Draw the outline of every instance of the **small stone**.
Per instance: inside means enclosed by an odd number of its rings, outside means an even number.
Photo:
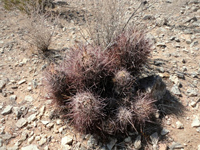
[[[35,140],[38,141],[42,138],[38,135],[38,136],[35,137]]]
[[[30,102],[34,101],[33,100],[33,97],[29,95],[25,96],[25,99],[23,100]]]
[[[161,132],[161,136],[162,134],[163,136],[169,133],[171,131],[167,130],[169,129],[163,128]]]
[[[28,122],[27,121],[25,118],[22,118],[18,120],[16,124],[17,127],[20,128],[25,127],[23,126],[27,125]]]
[[[198,117],[194,117],[196,118],[194,119],[191,126],[194,127],[200,127],[200,121]]]
[[[194,101],[193,100],[190,104],[190,106],[195,107],[196,106],[196,102]]]
[[[176,122],[177,128],[178,129],[184,129],[184,128],[183,124],[179,121]]]
[[[49,125],[48,123],[46,127],[49,129],[51,129],[54,125],[54,123],[49,123]]]
[[[7,150],[19,150],[19,147],[16,145],[15,145],[11,147],[7,147]]]
[[[46,125],[50,122],[48,121],[42,121],[41,120],[42,124]]]
[[[178,87],[179,86],[173,85],[172,89],[171,87],[171,92],[176,95],[179,96],[181,96],[181,93]]]
[[[17,142],[21,142],[20,143],[24,141],[28,138],[28,134],[23,132],[19,141]]]
[[[125,137],[124,142],[129,143],[131,142],[131,137],[130,136],[126,138]]]
[[[28,123],[30,123],[35,120],[37,119],[36,114],[34,114],[30,115],[27,119]]]
[[[151,136],[150,134],[150,138],[151,140],[153,145],[157,145],[159,140],[159,137],[157,132],[153,133]]]
[[[136,150],[138,150],[142,147],[141,142],[141,136],[139,135],[136,139],[134,143],[134,146]]]
[[[18,85],[20,85],[26,82],[26,80],[24,79],[20,81],[19,80]]]
[[[49,150],[49,148],[47,144],[44,148],[44,150]]]
[[[15,95],[11,95],[10,98],[11,101],[15,101],[17,98],[17,96]]]
[[[28,145],[30,146],[22,147],[21,150],[39,150],[37,146],[35,145]]]
[[[7,82],[7,80],[3,79],[5,80],[0,80],[0,91],[4,88]]]
[[[28,140],[28,144],[30,144],[34,141],[35,137],[33,136],[31,136]]]
[[[45,112],[46,108],[45,104],[44,106],[41,107],[39,113],[40,111],[39,116],[39,117],[43,116]]]
[[[10,105],[6,106],[6,107],[1,113],[2,115],[6,115],[11,113],[12,111],[13,106]]]
[[[47,138],[46,137],[42,137],[40,141],[39,142],[40,147],[41,146],[45,144],[47,142]]]
[[[177,86],[181,85],[180,84],[180,82],[177,76],[175,75],[170,75],[169,80],[170,80]]]
[[[168,147],[173,150],[174,149],[180,149],[184,148],[183,145],[182,145],[179,143],[173,142],[171,146]]]
[[[107,144],[107,148],[110,150],[112,150],[115,145],[117,141],[117,139],[113,138],[109,140],[111,141]]]
[[[198,150],[200,150],[200,145],[198,145]]]
[[[194,88],[189,88],[187,91],[188,96],[190,97],[194,97],[198,95],[197,90],[193,89]]]
[[[61,143],[62,146],[69,145],[71,145],[73,141],[73,138],[70,136],[66,136],[62,138]]]

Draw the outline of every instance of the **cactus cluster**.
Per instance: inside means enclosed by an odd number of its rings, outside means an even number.
[[[65,58],[62,63],[56,66],[51,66],[47,72],[46,80],[49,88],[49,92],[54,100],[58,107],[67,108],[66,114],[71,121],[71,123],[78,131],[86,133],[92,133],[96,132],[106,134],[113,135],[117,133],[127,133],[129,129],[138,131],[138,125],[144,125],[146,121],[151,121],[151,116],[155,113],[156,109],[154,102],[156,101],[148,94],[142,93],[139,91],[134,90],[135,81],[142,68],[147,62],[150,55],[151,49],[148,39],[145,38],[145,34],[136,30],[132,30],[121,33],[110,46],[103,50],[100,47],[92,45],[80,45],[73,48],[67,53]]]

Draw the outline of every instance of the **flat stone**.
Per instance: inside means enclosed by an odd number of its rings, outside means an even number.
[[[26,80],[24,78],[22,81],[21,79],[18,83],[18,85],[20,85],[26,82]]]
[[[157,132],[153,133],[151,136],[150,134],[150,138],[151,140],[153,145],[157,145],[159,140],[159,137]]]
[[[141,136],[139,135],[136,139],[134,143],[134,148],[137,150],[138,150],[142,147],[141,140]]]
[[[198,150],[200,150],[200,145],[198,145]]]
[[[30,144],[34,141],[35,137],[33,136],[31,136],[28,140],[28,144]]]
[[[16,144],[15,146],[9,147],[7,147],[7,150],[19,150],[19,148]]]
[[[7,80],[5,79],[1,80],[0,81],[0,91],[4,88],[7,82]]]
[[[4,140],[8,140],[12,138],[12,135],[10,134],[4,134],[0,137]]]
[[[37,146],[35,145],[28,145],[30,146],[22,147],[21,150],[39,150]]]
[[[170,150],[173,149],[171,150],[176,149],[180,149],[184,148],[182,144],[174,142],[173,142],[171,146],[169,146]]]
[[[25,99],[23,100],[30,102],[34,101],[33,100],[33,97],[29,95],[25,96]]]
[[[47,138],[46,137],[42,137],[40,141],[39,142],[40,147],[41,146],[45,144],[47,142]]]
[[[23,126],[27,125],[28,122],[27,121],[25,118],[22,118],[18,120],[16,124],[17,127],[20,128],[25,127]]]
[[[192,123],[191,126],[194,127],[200,127],[200,121],[198,117],[195,117],[195,118]]]
[[[17,98],[17,96],[15,95],[11,95],[10,98],[11,101],[15,101]]]
[[[167,130],[169,129],[163,128],[161,132],[161,136],[162,134],[163,136],[169,133],[171,131]]]
[[[10,105],[6,106],[6,107],[1,113],[2,115],[6,115],[11,113],[12,111],[13,106]]]

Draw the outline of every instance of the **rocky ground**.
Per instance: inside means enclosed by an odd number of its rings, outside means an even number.
[[[33,150],[42,149],[46,150],[63,149],[67,150],[72,149],[82,150],[89,149],[99,149],[103,150],[110,149],[140,149],[142,144],[139,138],[133,139],[130,134],[120,143],[114,138],[107,144],[102,145],[91,135],[82,135],[76,132],[69,125],[67,121],[55,118],[54,109],[50,104],[51,100],[47,100],[48,95],[42,82],[45,69],[48,64],[47,60],[43,59],[34,52],[35,49],[28,44],[23,39],[24,34],[22,26],[23,22],[23,18],[19,11],[8,11],[4,10],[0,1],[0,150]],[[200,4],[200,0],[158,0],[154,2],[149,0],[152,6],[136,16],[134,21],[137,22],[140,16],[140,24],[145,26],[149,31],[148,35],[154,43],[151,61],[152,72],[160,76],[166,84],[169,91],[178,98],[185,108],[186,112],[183,116],[167,115],[162,119],[162,129],[160,133],[156,132],[150,136],[150,143],[146,145],[146,149],[154,149],[156,145],[160,150],[171,149],[200,150],[200,111],[199,107],[200,97],[199,92],[200,80]],[[72,21],[61,20],[57,26],[53,38],[51,48],[60,51],[53,56],[55,59],[65,50],[81,39],[79,30],[79,26]],[[133,7],[129,7],[127,11],[131,11]],[[124,144],[124,148],[117,148]]]

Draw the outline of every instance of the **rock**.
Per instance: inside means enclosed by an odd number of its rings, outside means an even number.
[[[29,95],[25,96],[24,100],[28,102],[32,102],[33,101],[33,97]]]
[[[198,117],[196,116],[191,125],[193,127],[200,127],[200,121]]]
[[[200,150],[200,145],[198,145],[198,150]]]
[[[13,136],[10,134],[4,134],[0,137],[4,140],[10,140]]]
[[[173,142],[171,146],[169,146],[170,150],[179,149],[185,148],[182,146],[184,145],[182,145],[179,143]]]
[[[159,140],[159,137],[157,132],[153,133],[151,136],[150,134],[150,138],[151,140],[153,145],[157,145]]]
[[[66,136],[62,138],[61,143],[62,146],[71,145],[73,141],[73,138],[70,136]]]
[[[171,87],[171,92],[176,95],[179,96],[181,96],[181,93],[177,85],[173,85],[172,89]]]
[[[157,43],[156,45],[157,47],[166,48],[167,47],[165,43]],[[163,63],[163,62],[162,61],[162,63]],[[155,64],[155,63],[154,62],[154,64]]]
[[[39,146],[40,146],[44,145],[47,141],[47,138],[46,137],[42,137],[40,141],[39,142]]]
[[[22,147],[21,150],[39,150],[37,146],[35,145],[28,145],[30,146]]]
[[[41,120],[42,124],[46,125],[50,122],[48,121],[46,121],[42,120],[42,122]]]
[[[177,128],[178,129],[184,129],[184,128],[183,124],[179,121],[176,122]]]
[[[33,136],[31,136],[28,140],[28,144],[30,144],[34,141],[35,137]]]
[[[39,116],[40,117],[44,115],[46,108],[45,104],[44,106],[41,107],[39,113],[38,117]]]
[[[25,118],[22,118],[18,120],[16,124],[17,127],[20,128],[25,127],[23,126],[27,125],[28,122],[27,121]]]
[[[37,119],[36,114],[34,114],[30,115],[27,119],[28,123],[30,123],[35,120]]]
[[[17,96],[15,95],[11,95],[10,98],[11,101],[15,101],[17,98]]]
[[[0,93],[5,86],[7,82],[7,80],[5,79],[1,80],[0,81]]]
[[[175,75],[170,75],[169,80],[170,80],[177,86],[181,85],[180,84],[180,82],[177,76]]]
[[[191,88],[190,87],[187,91],[188,96],[190,97],[194,97],[198,95],[198,93],[196,89]]]
[[[149,77],[144,77],[146,78],[139,79],[138,84],[138,89],[139,89],[148,93],[152,93],[150,94],[157,100],[161,100],[165,94],[166,92],[166,86],[164,82],[163,82],[161,77],[159,76],[147,76]]]
[[[196,106],[197,102],[193,101],[190,103],[190,106],[194,108]]]
[[[151,15],[145,15],[143,18],[143,20],[155,20],[155,17]]]
[[[20,81],[19,80],[18,85],[20,85],[26,82],[26,80],[24,79]]]
[[[162,134],[163,136],[169,133],[171,131],[167,130],[169,129],[163,128],[161,132],[161,136]]]
[[[117,139],[114,138],[113,137],[107,145],[108,150],[112,150],[116,143],[117,143]]]
[[[2,115],[6,115],[11,113],[12,111],[13,106],[10,105],[6,106],[6,107],[1,113]]]
[[[28,138],[28,134],[23,132],[19,141],[17,142],[21,143],[27,139]]]
[[[123,140],[125,141],[123,142],[130,143],[131,141],[131,137],[129,136]]]
[[[141,136],[140,135],[138,136],[137,137],[134,143],[134,148],[137,150],[138,150],[142,147],[141,142]]]
[[[51,129],[54,125],[54,123],[50,123],[45,126],[49,129]]]
[[[45,145],[44,150],[49,150],[49,148],[50,147],[46,146]]]

